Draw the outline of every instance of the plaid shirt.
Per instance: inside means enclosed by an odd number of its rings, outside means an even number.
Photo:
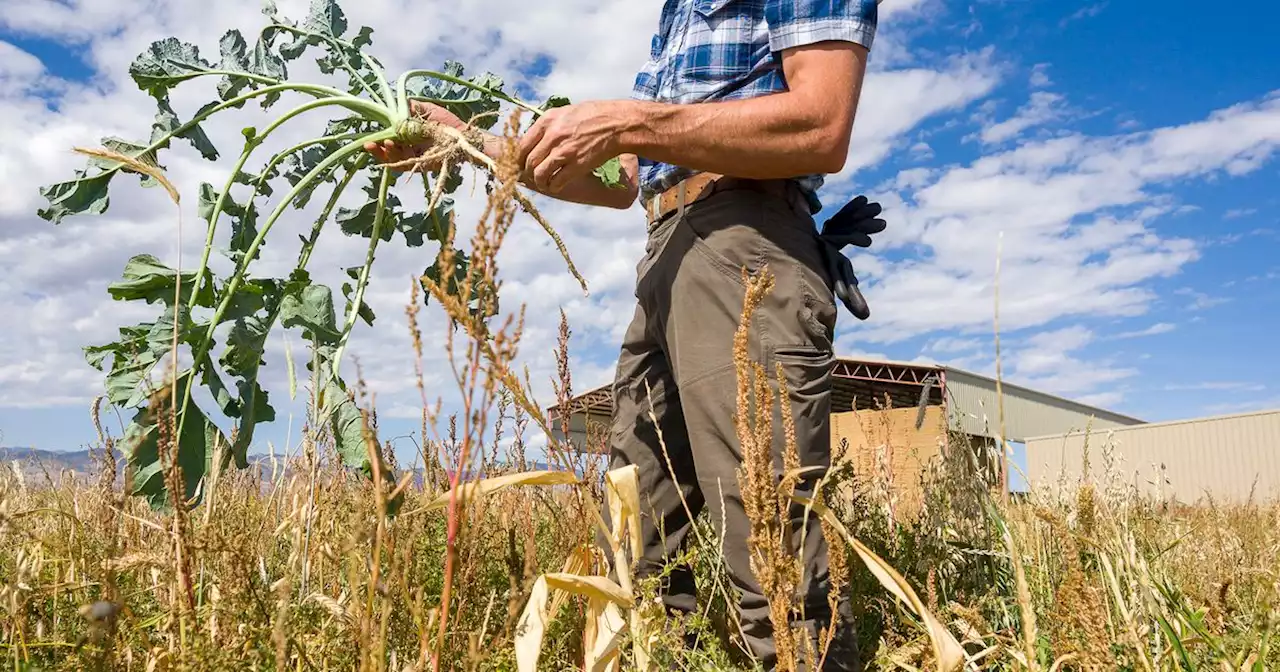
[[[689,103],[757,97],[786,89],[780,54],[781,50],[828,40],[852,41],[870,49],[877,26],[877,0],[665,0],[658,31],[652,39],[650,56],[635,79],[633,98],[671,103]],[[642,197],[650,198],[696,173],[692,170],[639,158]],[[823,184],[823,175],[797,177],[814,213],[822,208],[815,191]]]

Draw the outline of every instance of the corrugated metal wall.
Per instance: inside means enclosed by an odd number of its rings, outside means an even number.
[[[1025,388],[1002,383],[1006,440],[1022,442],[1029,437],[1064,433],[1074,430],[1084,431],[1092,415],[1094,428],[1108,428],[1139,424],[1139,420]],[[947,368],[945,386],[950,426],[954,430],[969,434],[997,438],[1000,433],[999,414],[995,381],[960,370]]]
[[[1109,443],[1121,463],[1114,470],[1147,494],[1191,503],[1209,495],[1217,500],[1238,502],[1248,498],[1252,489],[1257,498],[1280,497],[1280,409],[1265,412],[1152,424],[1095,432],[1089,434],[1090,472],[1097,483],[1106,475],[1102,449]],[[1081,432],[1066,436],[1035,437],[1027,441],[1029,476],[1033,485],[1057,482],[1061,476],[1074,483],[1082,470],[1085,436]]]

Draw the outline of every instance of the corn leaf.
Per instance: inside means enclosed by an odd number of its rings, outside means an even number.
[[[579,479],[571,471],[533,471],[512,474],[458,484],[458,502],[460,506],[473,497],[486,496],[509,487],[519,485],[525,486],[536,485],[561,485],[577,483]],[[440,495],[425,506],[412,512],[417,513],[443,509],[448,506],[454,489],[452,489]]]
[[[932,614],[907,581],[890,565],[852,535],[843,524],[824,503],[801,495],[791,495],[794,501],[810,507],[829,525],[840,533],[879,582],[923,621],[932,645],[938,670],[946,672],[962,669],[966,661],[965,650],[948,629]]]

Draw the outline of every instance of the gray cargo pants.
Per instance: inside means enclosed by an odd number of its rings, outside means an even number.
[[[830,466],[830,386],[836,309],[814,222],[799,191],[791,185],[786,198],[757,189],[740,180],[720,180],[686,208],[682,216],[674,213],[650,228],[645,255],[637,267],[636,312],[624,338],[613,389],[615,408],[611,430],[611,468],[637,465],[641,495],[643,552],[637,572],[640,577],[657,573],[686,540],[692,526],[680,499],[682,494],[695,517],[708,506],[740,602],[741,626],[752,654],[770,671],[776,665],[768,603],[751,569],[747,544],[749,528],[735,473],[742,459],[735,428],[736,374],[731,352],[745,293],[740,269],[756,272],[766,265],[775,277],[774,287],[752,318],[749,346],[751,359],[764,365],[777,395],[775,361],[785,369],[801,464]],[[829,623],[826,547],[817,519],[811,515],[803,538],[805,623],[796,623],[813,632]],[[665,582],[663,598],[668,609],[687,612],[697,608],[692,572],[680,569]],[[828,654],[825,670],[858,669],[849,630]],[[775,402],[774,427],[775,469],[782,474],[783,426]],[[791,511],[797,546],[804,512],[799,505]],[[810,493],[820,471],[803,480],[797,490]],[[842,626],[848,626],[848,608],[842,608]]]

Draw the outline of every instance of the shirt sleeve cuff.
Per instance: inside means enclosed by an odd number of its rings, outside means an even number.
[[[875,36],[876,29],[875,25],[864,23],[852,23],[843,17],[821,20],[812,20],[779,27],[770,26],[770,49],[775,52],[825,41],[844,41],[856,43],[870,50]]]

